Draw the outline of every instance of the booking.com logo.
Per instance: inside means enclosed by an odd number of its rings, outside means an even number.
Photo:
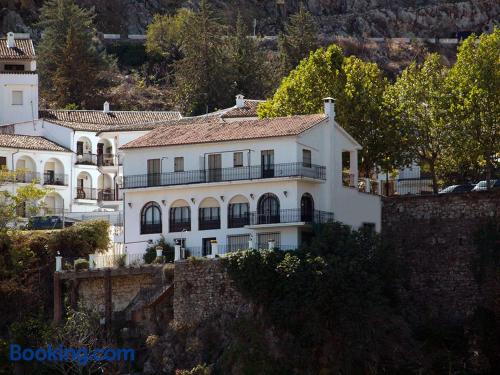
[[[62,345],[57,346],[47,345],[47,347],[33,348],[23,348],[17,344],[10,344],[9,360],[15,362],[21,361],[56,362],[75,362],[82,366],[86,365],[90,362],[103,362],[126,361],[135,361],[135,350],[128,348],[99,348],[95,349],[79,348],[67,348]]]

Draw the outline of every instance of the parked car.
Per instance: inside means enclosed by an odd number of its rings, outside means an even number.
[[[473,191],[482,191],[487,190],[487,182],[486,180],[482,180],[484,181],[480,181],[474,188]],[[498,180],[489,180],[490,182],[490,188],[495,189],[496,189],[500,188],[500,179],[496,179]]]
[[[472,191],[475,186],[475,185],[468,184],[464,184],[462,185],[452,185],[447,187],[439,192],[439,194],[456,193],[463,193]]]
[[[60,216],[35,216],[30,218],[26,227],[27,230],[40,230],[63,229],[63,222],[65,227],[72,226],[75,222],[75,220],[67,218],[64,218]]]

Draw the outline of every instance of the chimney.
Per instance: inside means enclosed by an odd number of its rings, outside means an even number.
[[[7,35],[7,47],[10,48],[15,48],[16,46],[15,37],[13,32],[8,32]]]
[[[335,120],[335,99],[330,97],[328,97],[323,99],[324,101],[324,109],[325,115],[327,115],[328,116],[330,120]]]
[[[110,112],[110,105],[108,101],[105,101],[103,105],[103,112],[107,114],[108,113]]]
[[[241,94],[240,94],[236,96],[236,107],[239,108],[243,108],[245,104],[244,100],[244,96]]]

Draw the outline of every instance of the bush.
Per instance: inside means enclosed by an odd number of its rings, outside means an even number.
[[[143,258],[146,264],[151,264],[155,261],[157,257],[156,252],[156,247],[160,246],[163,250],[162,255],[164,258],[164,262],[170,263],[174,261],[174,247],[167,243],[165,238],[162,236],[156,243],[152,244],[146,249],[146,253],[144,254]]]
[[[101,251],[107,250],[109,246],[109,223],[104,220],[93,220],[79,223],[67,228],[57,231],[52,231],[48,243],[49,249],[55,253],[59,252],[63,256],[84,256]]]
[[[125,267],[126,265],[126,254],[125,254],[118,256],[115,260],[115,265],[118,267]]]
[[[81,258],[78,259],[74,261],[74,270],[77,271],[84,270],[88,270],[89,268],[89,261],[85,259]]]

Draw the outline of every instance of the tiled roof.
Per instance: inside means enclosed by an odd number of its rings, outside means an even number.
[[[4,38],[0,38],[0,59],[19,59],[30,60],[36,58],[34,48],[31,39],[15,39],[16,46],[12,48],[7,47],[7,40]]]
[[[137,139],[121,147],[124,149],[140,148],[149,147],[158,147],[174,145],[205,143],[265,138],[297,135],[309,129],[323,121],[327,117],[323,114],[317,114],[315,115],[305,115],[268,119],[246,120],[227,122],[223,119],[210,116],[205,118],[195,118],[185,119],[160,127]]]
[[[39,117],[53,123],[76,130],[101,132],[106,131],[135,130],[150,130],[156,127],[156,123],[177,120],[181,118],[180,113],[175,111],[111,111],[105,114],[103,111],[93,110],[39,110]]]
[[[17,135],[7,134],[0,134],[0,147],[25,149],[26,150],[41,150],[48,151],[67,152],[71,152],[71,151],[45,138],[36,136]]]
[[[264,101],[258,100],[254,100],[244,99],[244,107],[239,107],[235,106],[228,109],[220,116],[226,118],[234,118],[253,117],[257,117],[257,106]]]

